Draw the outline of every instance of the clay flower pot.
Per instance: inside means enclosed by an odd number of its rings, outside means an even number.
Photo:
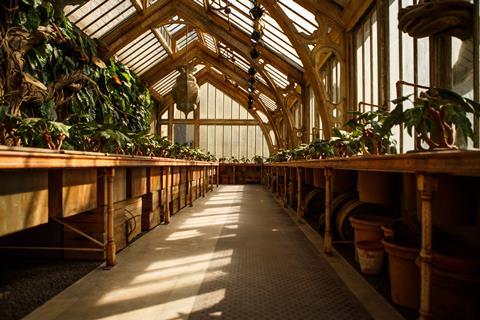
[[[366,241],[359,241],[357,244],[358,259],[360,264],[361,272],[365,274],[372,275],[377,275],[381,270],[383,265],[384,259],[384,248],[382,244],[378,242]]]
[[[388,255],[389,274],[391,286],[391,297],[394,303],[406,307],[418,310],[420,298],[420,273],[418,268],[416,265],[416,260],[419,255],[419,249],[401,246],[392,242],[391,239],[383,239],[382,243]]]
[[[450,319],[454,318],[461,319],[478,319],[480,312],[480,260],[478,257],[474,259],[468,258],[450,256],[434,253],[432,263],[432,311],[435,319]]]

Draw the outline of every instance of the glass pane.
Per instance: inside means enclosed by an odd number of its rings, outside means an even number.
[[[224,106],[224,119],[231,119],[232,117],[232,99],[227,95],[225,95]]]
[[[216,148],[215,136],[216,138],[215,131],[215,126],[208,126],[208,148],[207,148],[212,154],[216,154]]]
[[[240,134],[239,132],[240,137],[239,156],[240,158],[248,155],[247,147],[248,143],[247,136],[248,136],[247,127],[245,126],[240,126]]]
[[[208,84],[206,83],[200,87],[200,119],[205,119],[207,118],[208,104],[208,96],[207,92],[208,88]]]
[[[217,125],[216,127],[215,125],[216,137],[216,151],[215,153],[217,157],[223,157],[224,136],[223,133],[223,126],[221,126]]]
[[[256,144],[256,134],[255,127],[257,126],[248,126],[248,137],[246,142],[247,144],[248,149],[248,153],[247,157],[250,159],[254,157],[255,155],[256,147],[255,142]]]
[[[160,135],[161,137],[165,137],[168,136],[168,125],[161,125],[160,128]]]
[[[240,141],[239,136],[240,132],[239,131],[239,126],[232,126],[232,156],[236,158],[239,158]]]
[[[203,125],[200,125],[199,128],[199,144],[200,148],[205,149],[203,150],[208,150],[208,130],[207,126]]]
[[[224,96],[225,96],[223,92],[217,89],[216,90],[216,98],[215,102],[216,108],[216,113],[215,118],[218,119],[223,119],[224,115]]]
[[[232,126],[224,126],[224,147],[223,154],[225,158],[230,158],[232,155]]]
[[[175,143],[184,144],[188,144],[189,146],[193,146],[194,138],[194,125],[176,124],[173,125],[174,137],[174,141]]]
[[[208,113],[207,118],[210,119],[215,119],[215,112],[216,104],[215,106],[216,100],[216,88],[213,86],[209,84],[208,85]]]
[[[232,100],[232,119],[240,119],[240,107],[238,103],[238,102]]]

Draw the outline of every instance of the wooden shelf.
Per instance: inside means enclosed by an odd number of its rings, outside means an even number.
[[[36,148],[30,148],[8,147],[0,146],[0,169],[39,169],[62,168],[83,168],[106,167],[117,167],[174,166],[218,166],[218,162],[209,162],[152,157],[115,155],[89,152],[67,151],[62,150],[58,151]]]
[[[424,152],[395,155],[369,156],[362,156],[346,158],[337,158],[318,160],[311,160],[280,162],[266,164],[266,166],[280,167],[325,168],[366,171],[395,172],[416,173],[414,172],[435,173],[444,173],[460,175],[476,176],[480,176],[480,151],[475,150],[473,151],[450,151]]]

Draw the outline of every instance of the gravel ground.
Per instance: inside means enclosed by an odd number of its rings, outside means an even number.
[[[81,278],[101,264],[99,261],[84,261],[72,260],[50,259],[34,257],[32,258],[5,257],[0,255],[2,262],[0,265],[0,320],[11,320],[20,319]]]

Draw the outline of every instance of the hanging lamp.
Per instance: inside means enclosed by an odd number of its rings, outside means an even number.
[[[171,94],[174,101],[177,109],[185,114],[185,118],[187,118],[189,113],[197,109],[199,102],[199,87],[197,83],[196,79],[194,75],[195,68],[188,64],[188,24],[186,30],[186,34],[185,39],[186,43],[185,52],[185,64],[179,67],[177,67],[177,71],[180,73],[176,80],[176,82],[172,89]]]

